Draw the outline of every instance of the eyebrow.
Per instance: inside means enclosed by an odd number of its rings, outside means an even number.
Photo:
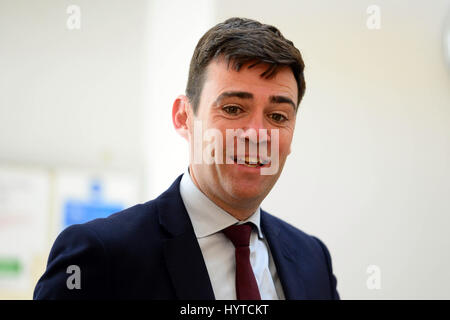
[[[254,98],[253,94],[248,92],[242,91],[228,91],[221,93],[214,102],[214,105],[219,105],[223,99],[234,97],[242,99],[247,99],[251,100]],[[297,107],[296,105],[290,98],[283,96],[270,96],[269,98],[269,102],[278,104],[282,103],[286,103],[291,104],[295,111]]]

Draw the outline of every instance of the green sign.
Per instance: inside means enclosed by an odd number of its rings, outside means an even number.
[[[22,270],[22,267],[20,261],[16,258],[4,258],[0,257],[0,277],[9,276],[15,276],[19,275]]]

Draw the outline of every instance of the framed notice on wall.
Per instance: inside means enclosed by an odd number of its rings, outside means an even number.
[[[48,243],[49,215],[50,189],[50,181],[48,172],[44,170],[20,167],[0,166],[0,298],[30,298],[38,274],[42,271],[43,265],[40,261],[47,251]]]
[[[104,218],[108,216],[138,203],[140,190],[137,177],[131,174],[118,172],[98,172],[70,169],[63,169],[55,172],[54,178],[55,186],[55,221],[54,238],[65,228],[73,224],[85,223],[97,218]]]

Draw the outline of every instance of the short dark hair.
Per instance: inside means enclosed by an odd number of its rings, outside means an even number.
[[[190,64],[189,75],[186,90],[186,94],[196,113],[200,102],[200,98],[205,78],[205,71],[211,61],[220,57],[224,57],[228,65],[232,64],[232,68],[239,72],[242,65],[254,61],[248,68],[260,63],[265,63],[270,66],[262,73],[261,77],[269,78],[274,76],[280,66],[290,66],[297,83],[298,93],[297,109],[305,92],[304,63],[300,51],[294,46],[293,42],[285,38],[276,27],[245,18],[232,17],[213,27],[202,36],[195,49]]]

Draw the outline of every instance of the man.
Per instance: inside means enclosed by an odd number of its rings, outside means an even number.
[[[305,90],[301,52],[274,27],[250,19],[231,18],[209,30],[200,40],[192,56],[186,94],[178,96],[173,105],[172,118],[175,129],[190,144],[190,164],[185,173],[176,180],[168,190],[154,200],[132,207],[107,218],[69,227],[59,235],[50,253],[47,270],[37,284],[34,294],[35,299],[109,298],[172,299],[339,299],[329,251],[320,240],[301,231],[262,210],[260,204],[278,180],[289,152],[295,127],[297,110]],[[74,285],[72,275],[72,270],[78,270],[79,282]]]

